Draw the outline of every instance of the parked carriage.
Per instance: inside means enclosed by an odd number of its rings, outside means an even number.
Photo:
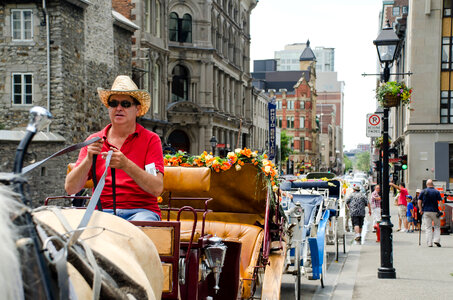
[[[288,242],[288,253],[286,259],[285,272],[295,275],[295,289],[296,299],[300,299],[300,281],[303,276],[311,280],[319,279],[322,287],[324,287],[324,281],[326,274],[326,244],[335,244],[335,257],[338,261],[339,238],[342,237],[343,243],[343,251],[345,251],[345,237],[343,221],[343,214],[344,206],[341,194],[341,186],[338,180],[331,179],[327,181],[313,181],[312,179],[320,178],[319,174],[309,174],[306,181],[289,181],[281,183],[281,189],[283,190],[282,205],[288,218],[287,236],[289,237]],[[323,173],[321,177],[325,177]]]
[[[286,248],[284,234],[285,216],[270,182],[256,164],[242,164],[240,170],[233,168],[220,172],[215,172],[205,167],[165,167],[164,186],[165,193],[162,204],[163,222],[133,222],[134,227],[126,226],[126,233],[119,230],[112,235],[127,236],[127,230],[136,232],[130,228],[140,228],[143,236],[147,236],[153,243],[142,241],[141,246],[149,244],[150,256],[142,258],[146,263],[146,270],[138,273],[147,276],[127,275],[129,281],[121,280],[125,289],[137,282],[144,284],[159,275],[159,280],[153,280],[153,285],[139,293],[141,300],[147,294],[149,299],[158,298],[162,290],[162,298],[173,299],[204,299],[210,296],[219,299],[250,298],[259,293],[262,299],[279,299],[282,272],[285,260]],[[77,244],[78,230],[87,234],[87,228],[94,228],[103,232],[107,230],[101,222],[93,226],[93,221],[113,219],[123,221],[113,216],[95,212],[90,222],[81,227],[86,214],[84,210],[75,209],[49,213],[47,208],[34,222],[49,222],[50,240],[37,242],[37,250],[44,244],[52,246],[57,253],[63,249],[84,248]],[[104,282],[107,271],[101,269],[100,281],[86,281],[102,296],[107,297],[106,290],[115,283],[106,286]],[[36,129],[22,146],[20,160],[14,180],[21,177],[23,156]],[[90,248],[100,244],[98,234],[91,233],[90,242],[83,244]],[[83,144],[64,149],[52,156],[56,156],[71,150],[79,149]],[[50,263],[41,263],[39,268],[55,272]],[[51,283],[44,289],[61,291],[60,286]],[[59,219],[61,214],[66,218],[68,222],[51,220],[52,213]],[[47,159],[27,167],[28,171],[46,161]],[[158,268],[155,264],[155,258],[158,253],[160,263]],[[88,268],[87,274],[97,274],[95,269]],[[130,244],[128,249],[117,250],[127,252],[136,246]],[[87,210],[97,202],[92,198]],[[155,270],[154,274],[150,273],[151,264]],[[53,200],[58,197],[49,197],[46,202]],[[52,276],[60,276],[61,271]],[[53,221],[60,225],[51,225]],[[80,264],[85,265],[81,257]],[[38,119],[44,117],[38,114]]]

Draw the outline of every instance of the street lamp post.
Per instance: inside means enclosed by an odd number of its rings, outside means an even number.
[[[382,220],[380,224],[381,238],[380,246],[381,258],[381,266],[378,270],[378,278],[385,278],[392,279],[396,278],[396,273],[393,267],[393,263],[392,224],[390,219],[389,202],[389,160],[388,129],[388,120],[389,108],[384,106],[383,121],[383,153],[382,196]],[[386,82],[390,79],[390,67],[396,57],[400,40],[391,27],[387,20],[387,27],[382,30],[378,36],[373,42],[376,46],[380,62],[385,66],[380,80]]]
[[[211,140],[210,138],[210,142],[212,150],[213,155],[215,155],[215,149],[217,145],[218,142],[215,136],[212,136]]]

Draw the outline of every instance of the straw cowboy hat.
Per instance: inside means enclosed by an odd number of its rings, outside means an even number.
[[[151,97],[148,91],[144,90],[140,90],[130,77],[125,75],[120,75],[116,77],[116,78],[110,90],[99,88],[97,89],[101,102],[108,108],[108,100],[111,95],[116,94],[128,95],[136,99],[141,105],[138,116],[143,116],[147,112],[150,107]]]

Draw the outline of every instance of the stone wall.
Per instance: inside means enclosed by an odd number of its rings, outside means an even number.
[[[131,75],[131,39],[132,33],[113,24],[111,4],[103,0],[90,0],[91,4],[84,9],[65,1],[51,0],[47,2],[50,19],[51,59],[51,103],[50,110],[54,118],[49,130],[64,137],[65,142],[33,142],[29,150],[35,154],[35,159],[40,160],[69,145],[85,140],[89,134],[100,130],[109,123],[107,110],[100,101],[97,92],[97,87],[110,88],[117,74]],[[28,113],[30,107],[11,108],[11,71],[31,71],[34,76],[34,92],[33,105],[46,106],[46,28],[40,24],[43,19],[41,5],[29,4],[36,13],[34,21],[34,41],[25,45],[11,45],[10,30],[9,26],[10,22],[10,7],[17,4],[0,4],[0,58],[0,110],[9,112],[0,114],[0,129],[12,130],[25,127],[28,121]],[[79,151],[53,159],[28,175],[30,182],[30,191],[32,198],[38,200],[37,204],[42,204],[47,195],[64,195],[64,182],[67,164],[76,161]],[[8,172],[12,169],[15,150],[19,141],[0,141],[0,170]],[[104,44],[108,46],[100,51]]]

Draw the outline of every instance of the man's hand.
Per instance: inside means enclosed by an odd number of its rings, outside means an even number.
[[[102,149],[104,141],[104,139],[101,139],[87,146],[87,156],[90,161],[92,161],[93,157],[93,155],[97,155],[101,154]]]
[[[112,147],[109,149],[113,151],[112,156],[110,162],[110,166],[111,168],[120,169],[124,169],[130,161],[129,160],[121,151],[113,147]],[[101,152],[103,159],[106,159],[108,152]]]

